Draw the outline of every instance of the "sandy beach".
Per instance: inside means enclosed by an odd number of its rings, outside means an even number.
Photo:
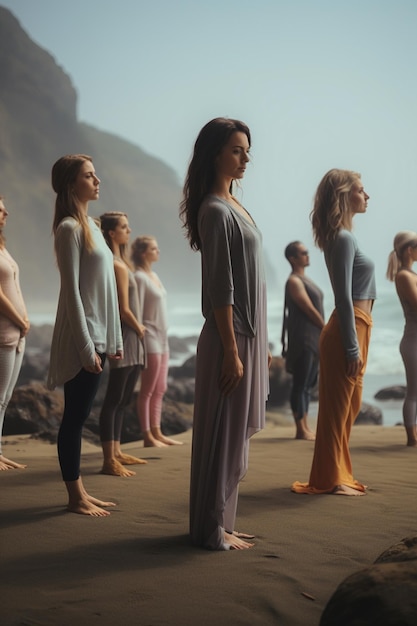
[[[184,444],[163,449],[143,448],[141,443],[126,444],[123,449],[147,459],[149,464],[135,467],[137,474],[132,479],[100,475],[101,449],[84,443],[82,462],[83,480],[90,494],[118,503],[108,518],[94,518],[65,512],[65,494],[58,467],[55,446],[23,437],[5,437],[4,455],[28,464],[27,470],[1,471],[1,626],[148,625],[216,626],[231,625],[317,626],[324,607],[339,583],[347,576],[372,563],[381,552],[404,537],[417,535],[416,448],[407,448],[402,427],[355,426],[350,442],[355,476],[370,486],[366,497],[320,496],[296,495],[289,490],[293,480],[308,480],[313,443],[293,440],[293,426],[276,425],[270,420],[266,429],[251,440],[249,472],[240,488],[237,530],[256,534],[256,547],[247,551],[209,552],[191,547],[188,537],[188,495],[191,431],[177,436]]]

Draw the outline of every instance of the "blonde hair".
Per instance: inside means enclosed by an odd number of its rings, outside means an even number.
[[[148,235],[136,237],[131,246],[131,258],[133,263],[136,268],[140,268],[144,267],[143,255],[147,250],[152,241],[156,241],[155,237]]]
[[[65,217],[73,217],[78,223],[82,231],[85,247],[88,252],[92,251],[94,247],[93,237],[90,229],[87,216],[84,212],[80,210],[79,200],[73,189],[74,183],[83,164],[87,161],[92,162],[92,157],[82,154],[77,154],[73,155],[67,155],[62,157],[56,161],[52,168],[51,177],[52,187],[57,195],[55,203],[55,212],[52,229],[55,236],[58,226]]]
[[[404,253],[408,247],[412,245],[417,247],[417,233],[413,231],[400,231],[394,238],[393,245],[393,249],[389,255],[386,276],[390,281],[394,281],[403,261]]]
[[[315,195],[314,205],[310,215],[312,225],[315,244],[322,250],[327,242],[335,239],[337,234],[341,228],[351,229],[352,223],[352,216],[349,197],[350,192],[355,182],[361,179],[361,174],[349,170],[331,169],[325,175],[320,182]]]

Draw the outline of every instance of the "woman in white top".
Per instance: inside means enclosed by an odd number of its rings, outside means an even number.
[[[140,236],[132,244],[131,257],[136,270],[134,274],[138,288],[140,305],[142,310],[142,321],[146,328],[145,338],[146,360],[146,365],[141,375],[141,382],[140,389],[137,399],[137,410],[145,447],[162,447],[181,443],[163,435],[161,428],[161,417],[163,397],[167,387],[169,352],[167,329],[166,298],[166,291],[159,278],[152,268],[153,263],[157,262],[159,258],[159,250],[157,242],[153,236]]]
[[[25,337],[30,327],[26,308],[20,288],[19,279],[19,270],[18,266],[5,247],[5,239],[3,235],[3,229],[6,224],[8,212],[0,195],[0,470],[17,469],[22,469],[27,466],[11,460],[4,456],[2,452],[1,439],[6,409],[11,397],[18,378],[22,363],[25,345]]]
[[[417,430],[416,426],[417,406],[417,274],[413,271],[412,266],[417,260],[417,233],[412,231],[401,231],[394,237],[394,248],[389,257],[387,272],[387,278],[395,282],[396,290],[404,312],[405,324],[403,336],[400,343],[400,351],[404,364],[406,375],[406,394],[403,406],[403,417],[407,438],[407,446],[417,447]]]
[[[119,360],[123,354],[123,347],[112,254],[105,241],[98,225],[88,214],[88,202],[99,199],[99,181],[90,156],[84,155],[69,155],[60,158],[52,167],[52,187],[56,193],[55,212],[53,227],[55,238],[55,250],[61,281],[60,293],[52,342],[48,383],[49,389],[64,384],[65,405],[63,417],[58,436],[58,453],[62,476],[68,492],[68,511],[95,516],[104,516],[110,514],[101,507],[114,506],[113,502],[105,502],[92,497],[86,492],[80,474],[80,457],[83,425],[89,414],[97,391],[106,355]]]

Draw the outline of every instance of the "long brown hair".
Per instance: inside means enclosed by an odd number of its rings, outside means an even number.
[[[88,218],[86,214],[80,210],[79,200],[73,189],[74,183],[83,164],[87,161],[93,162],[90,156],[82,154],[77,154],[73,155],[67,155],[62,157],[56,161],[52,168],[51,176],[53,189],[57,195],[55,203],[55,211],[52,230],[55,236],[58,226],[65,217],[73,217],[79,224],[83,234],[85,248],[89,253],[94,248],[94,244],[91,231],[88,222]]]
[[[346,228],[350,230],[352,226],[352,215],[350,206],[349,195],[353,185],[361,178],[360,174],[354,171],[337,169],[332,169],[325,174],[317,189],[315,196],[314,205],[310,215],[315,243],[322,250],[327,242],[335,239],[338,232],[341,228]]]
[[[201,130],[195,143],[192,157],[189,166],[183,190],[183,199],[180,205],[180,214],[186,234],[192,249],[199,250],[201,245],[197,224],[199,208],[205,196],[211,191],[216,179],[216,169],[215,164],[216,158],[227,143],[234,132],[242,132],[248,137],[249,147],[252,143],[249,129],[242,121],[220,117],[209,121]]]
[[[112,243],[112,239],[109,233],[110,231],[114,231],[119,224],[121,217],[128,217],[126,213],[117,211],[107,212],[100,216],[100,224],[104,239],[105,239],[108,246],[113,252]],[[120,253],[120,257],[125,264],[130,268],[131,268],[130,260],[128,254],[128,248],[127,244],[123,244],[119,246]]]

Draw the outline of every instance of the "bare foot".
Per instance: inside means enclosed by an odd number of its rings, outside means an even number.
[[[125,453],[121,453],[115,455],[116,460],[118,461],[123,465],[145,464],[147,464],[147,461],[143,459],[131,455],[123,454]]]
[[[151,439],[144,440],[144,447],[157,447],[159,448],[168,447],[168,444],[166,444],[160,441],[153,438]]]
[[[2,455],[0,455],[0,471],[4,470],[15,469],[24,469],[28,466],[27,465],[21,464],[13,461],[7,458]]]
[[[230,549],[240,550],[252,548],[254,544],[245,541],[241,539],[233,534],[230,534],[224,531],[224,543],[230,546]]]
[[[233,531],[232,535],[233,534],[236,538],[237,537],[241,539],[254,539],[256,535],[243,533],[237,531]]]
[[[170,438],[163,435],[160,435],[157,440],[162,443],[169,446],[174,445],[183,445],[183,442],[174,440]]]
[[[100,507],[91,502],[87,500],[82,500],[77,502],[69,502],[67,508],[68,511],[71,512],[98,517],[102,517],[109,516],[110,512],[106,511]]]
[[[314,441],[315,439],[316,438],[314,433],[310,431],[304,431],[300,432],[297,432],[295,438],[295,439],[300,440]]]
[[[89,502],[97,506],[102,507],[113,507],[117,505],[113,502],[109,501],[102,501],[89,495],[89,494],[85,492],[85,499]]]
[[[103,466],[101,472],[103,474],[117,476],[127,477],[134,476],[135,472],[132,471],[125,468],[119,461],[115,459],[110,459],[112,460],[107,460],[103,462]]]
[[[330,494],[334,495],[355,496],[362,496],[366,495],[365,492],[352,488],[346,485],[337,485]]]
[[[417,447],[417,439],[408,439],[407,442],[407,446],[412,447]]]

